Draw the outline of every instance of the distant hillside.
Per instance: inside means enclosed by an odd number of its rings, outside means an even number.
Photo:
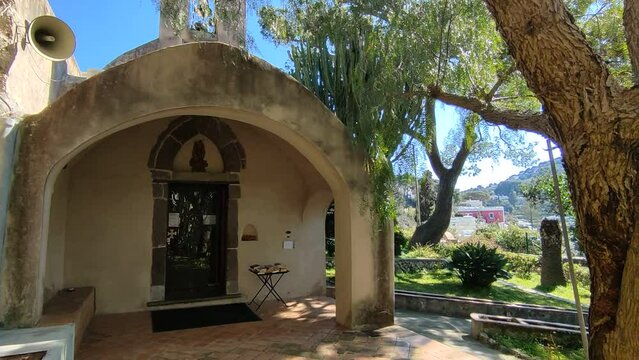
[[[518,188],[519,184],[540,176],[551,172],[550,161],[546,161],[540,163],[537,165],[524,170],[517,174],[513,175],[507,179],[501,182],[489,185],[485,187],[481,186],[469,189],[461,192],[462,195],[479,191],[484,191],[492,192],[496,195],[503,196],[509,196],[512,191]],[[559,174],[563,174],[565,172],[560,158],[554,160]]]
[[[542,175],[545,173],[551,173],[550,161],[546,161],[537,165],[524,170],[517,174],[512,176],[503,182],[514,181],[523,181],[531,179]],[[565,172],[563,166],[561,157],[555,160],[556,167],[559,174],[563,174]]]
[[[524,201],[519,190],[520,185],[545,174],[550,174],[551,170],[550,165],[550,161],[546,161],[524,170],[499,183],[491,184],[485,187],[481,186],[460,192],[460,198],[463,200],[471,199],[483,201],[485,205],[492,206],[503,206],[508,213],[516,213],[520,212],[520,208]],[[563,174],[564,170],[561,162],[561,158],[555,160],[556,166],[559,174]]]

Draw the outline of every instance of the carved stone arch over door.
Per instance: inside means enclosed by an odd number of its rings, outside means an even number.
[[[182,116],[172,121],[168,126],[159,136],[149,155],[148,166],[152,177],[153,195],[152,250],[151,287],[150,302],[165,301],[166,248],[167,220],[167,204],[169,193],[169,182],[174,181],[188,181],[224,183],[229,185],[227,207],[226,244],[226,294],[234,294],[239,291],[238,282],[238,201],[241,195],[238,173],[246,166],[246,157],[244,148],[228,125],[218,118],[205,116]],[[215,144],[220,153],[223,163],[224,172],[219,174],[201,173],[179,173],[173,171],[174,159],[184,144],[197,135],[203,135]]]

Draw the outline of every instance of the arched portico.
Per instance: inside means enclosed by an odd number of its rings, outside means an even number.
[[[123,129],[152,120],[174,116],[191,115],[213,116],[251,124],[275,135],[288,143],[312,164],[330,187],[335,199],[337,248],[336,264],[339,275],[336,286],[337,322],[349,327],[389,325],[393,320],[392,261],[392,240],[390,232],[375,232],[373,216],[363,206],[368,190],[368,182],[360,155],[354,150],[342,124],[309,92],[289,77],[260,60],[250,57],[241,50],[217,43],[195,43],[163,49],[104,72],[78,85],[41,113],[27,118],[22,122],[21,143],[15,168],[3,258],[0,294],[0,319],[9,327],[35,324],[41,315],[43,296],[43,273],[47,241],[48,219],[52,187],[58,174],[69,160],[95,142]]]

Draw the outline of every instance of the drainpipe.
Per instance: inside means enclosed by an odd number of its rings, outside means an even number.
[[[551,141],[547,138],[547,144],[552,174],[553,176],[554,189],[560,217],[563,237],[566,250],[566,254],[568,259],[569,270],[577,314],[581,335],[582,342],[585,352],[587,358],[589,358],[588,349],[588,341],[583,313],[574,272],[574,265],[572,257],[572,252],[569,241],[563,205],[561,197],[557,173],[553,153],[553,147]]]
[[[417,226],[421,225],[422,221],[421,220],[421,206],[420,202],[419,185],[419,181],[417,175],[417,161],[415,152],[415,148],[413,145],[412,149],[413,155],[414,174],[415,182],[416,204],[416,220]]]

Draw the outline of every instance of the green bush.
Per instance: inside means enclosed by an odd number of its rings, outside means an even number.
[[[456,249],[460,246],[456,244],[438,244],[433,247],[433,248],[435,252],[440,256],[437,257],[446,258],[450,258],[455,249]]]
[[[588,267],[575,264],[574,267],[575,274],[575,278],[578,284],[582,285],[584,287],[589,288],[591,283],[590,272]],[[570,279],[569,268],[568,263],[563,263],[563,270],[565,278],[568,280]]]
[[[536,239],[529,233],[526,230],[514,225],[509,225],[507,228],[499,231],[496,238],[497,245],[504,250],[507,251],[519,253],[526,253],[539,254],[539,247],[538,240]]]
[[[488,240],[496,240],[498,236],[501,231],[498,225],[488,225],[483,227],[478,228],[475,232],[475,236],[476,235],[480,236]]]
[[[448,267],[455,272],[461,280],[464,287],[488,287],[499,278],[511,278],[504,268],[507,262],[506,258],[501,254],[497,253],[496,248],[489,248],[482,244],[474,243],[466,243],[456,248],[451,255],[451,261]]]
[[[422,245],[417,245],[404,254],[403,258],[441,258],[440,254],[436,251],[434,246]]]
[[[539,265],[539,257],[535,255],[507,252],[499,252],[506,258],[507,262],[505,269],[509,272],[517,274],[525,277],[529,276],[532,272],[536,271]]]
[[[403,233],[399,231],[395,231],[394,234],[394,256],[399,257],[402,253],[408,244],[408,240],[404,235]]]

